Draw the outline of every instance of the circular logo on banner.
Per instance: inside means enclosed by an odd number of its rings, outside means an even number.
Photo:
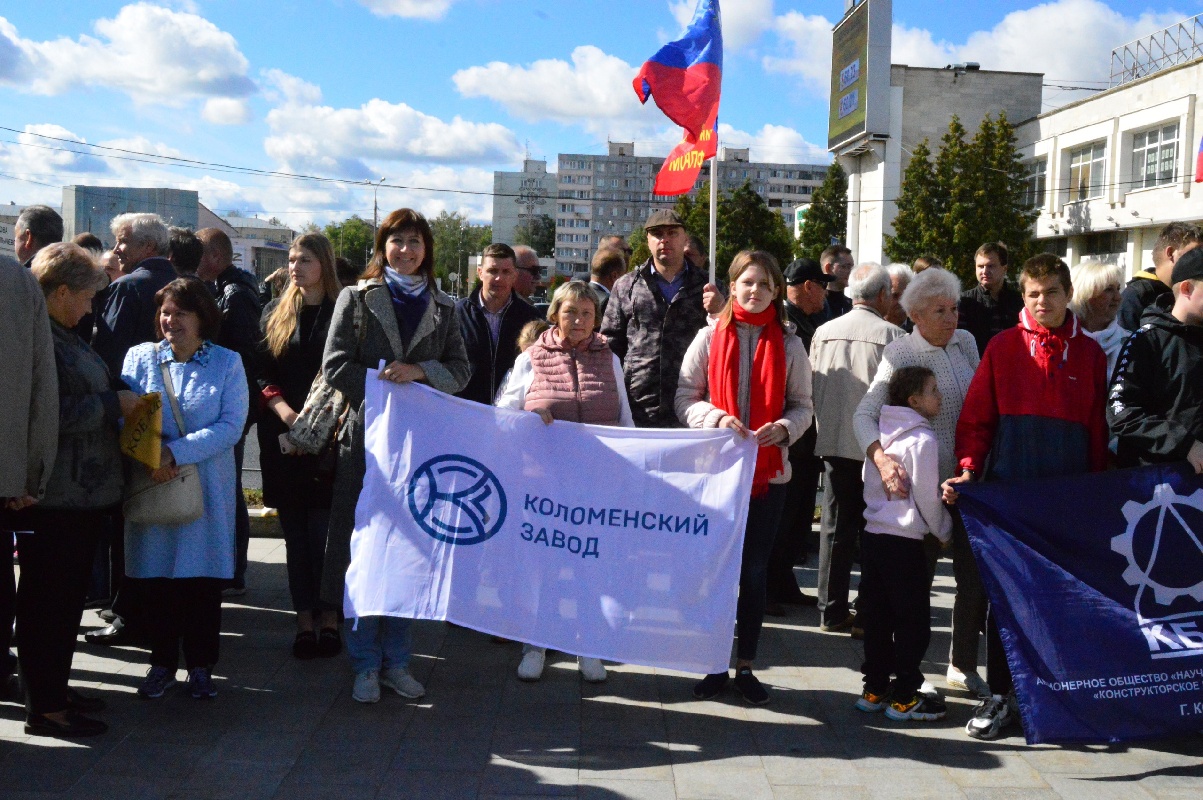
[[[444,455],[429,459],[415,470],[410,480],[407,495],[409,508],[417,524],[430,536],[440,541],[455,545],[472,545],[482,543],[497,533],[504,521],[507,511],[507,498],[496,476],[480,462],[464,456]]]

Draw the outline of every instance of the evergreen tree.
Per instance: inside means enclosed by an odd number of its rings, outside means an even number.
[[[538,214],[516,228],[514,244],[530,246],[540,256],[554,256],[555,232],[555,219],[547,214]]]
[[[833,241],[846,242],[847,220],[847,198],[848,180],[847,175],[837,159],[829,168],[820,187],[813,193],[810,207],[806,213],[805,221],[793,251],[797,256],[818,259],[823,250],[830,246]]]
[[[986,186],[983,218],[985,222],[982,241],[1004,241],[1008,246],[1011,264],[1018,266],[1033,254],[1033,226],[1040,212],[1026,205],[1024,199],[1024,168],[1017,149],[1014,129],[1002,112],[992,126],[992,147],[983,157],[983,182]]]
[[[893,224],[894,234],[885,236],[885,250],[890,259],[896,262],[910,263],[922,255],[933,255],[942,251],[942,244],[937,235],[943,211],[941,207],[939,189],[927,139],[916,145],[903,177],[901,190],[897,203],[897,215]]]
[[[941,140],[941,149],[935,160],[935,172],[941,214],[934,235],[941,244],[940,254],[946,268],[965,280],[973,277],[973,254],[982,242],[978,238],[977,216],[980,212],[976,204],[975,191],[978,176],[971,147],[965,138],[967,132],[955,114]]]

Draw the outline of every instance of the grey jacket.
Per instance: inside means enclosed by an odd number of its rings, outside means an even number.
[[[867,305],[858,304],[849,312],[818,327],[812,340],[810,354],[813,377],[813,392],[817,436],[815,454],[821,457],[835,457],[863,461],[866,457],[856,437],[853,421],[854,414],[878,370],[886,345],[906,335],[902,329],[884,320],[881,315]]]
[[[802,340],[795,335],[793,323],[787,323],[784,340],[786,363],[785,400],[781,418],[775,421],[787,430],[788,438],[781,446],[783,465],[782,472],[770,479],[770,483],[787,483],[792,475],[788,447],[799,439],[812,423],[811,376],[810,364]],[[681,421],[691,428],[714,428],[728,412],[711,404],[708,382],[709,355],[715,327],[707,327],[697,333],[684,358],[675,399],[676,412]],[[748,424],[748,408],[751,389],[751,366],[762,328],[739,323],[737,330],[741,353],[738,396],[741,407],[738,416],[744,424]]]
[[[338,456],[321,588],[321,600],[341,608],[356,506],[366,470],[363,413],[367,369],[396,361],[422,366],[430,387],[450,395],[460,390],[470,378],[471,368],[454,311],[454,301],[435,288],[425,313],[414,332],[407,349],[403,342],[388,289],[382,279],[371,279],[343,290],[336,303],[321,367],[327,382],[346,397],[351,408],[339,438]],[[433,424],[432,420],[416,420],[415,424]]]
[[[52,473],[58,443],[58,385],[50,323],[43,293],[35,278],[12,258],[0,257],[0,342],[4,343],[4,367],[0,371],[0,441],[5,445],[0,464],[0,498],[31,496],[43,497]]]
[[[101,357],[74,332],[51,321],[59,390],[58,404],[59,416],[58,452],[50,482],[39,508],[60,509],[101,509],[116,505],[122,498],[123,468],[117,428],[121,413],[116,391],[117,387]]]
[[[683,285],[670,304],[656,285],[653,263],[650,259],[637,269],[618,279],[607,302],[601,333],[606,336],[614,353],[622,359],[627,391],[636,427],[681,427],[674,406],[682,360],[698,332],[707,326],[707,314],[702,304],[703,289],[707,280],[707,275],[686,262]]]

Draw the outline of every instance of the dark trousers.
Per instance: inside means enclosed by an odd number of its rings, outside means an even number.
[[[279,520],[284,535],[288,581],[294,610],[298,613],[305,613],[331,609],[330,605],[320,602],[319,597],[330,512],[329,509],[310,508],[304,504],[291,504],[278,508]]]
[[[235,489],[236,493],[235,522],[236,544],[236,560],[234,576],[229,585],[241,588],[245,586],[245,575],[247,567],[250,532],[249,516],[243,490],[242,475],[246,438],[246,431],[234,449],[236,473]]]
[[[825,481],[820,529],[818,588],[818,607],[822,624],[838,624],[850,614],[849,598],[851,575],[856,546],[864,524],[864,509],[862,470],[863,462],[839,457],[825,457]]]
[[[910,700],[923,683],[921,665],[930,641],[930,597],[926,555],[923,541],[886,534],[877,534],[865,531],[861,539],[861,573],[856,616],[864,631],[864,661],[861,668],[866,690],[882,695],[890,685],[890,674],[895,674],[894,697],[900,700]]]
[[[737,659],[753,660],[756,656],[765,610],[767,565],[778,527],[786,493],[785,484],[771,484],[766,495],[759,498],[753,497],[750,502],[743,546],[736,619],[737,623]]]
[[[145,602],[144,615],[151,645],[150,664],[174,670],[178,667],[181,644],[186,668],[211,667],[218,662],[221,619],[221,593],[223,580],[215,578],[154,578],[141,580],[143,598]]]
[[[10,653],[15,617],[16,585],[13,564],[14,549],[12,532],[5,520],[0,522],[0,693],[4,688],[4,679],[16,670],[16,661]]]
[[[47,510],[34,506],[19,513],[28,523],[21,528],[34,531],[18,537],[21,572],[16,599],[16,618],[19,643],[18,656],[30,714],[44,714],[66,710],[68,681],[97,544],[103,528],[104,511],[95,510]]]
[[[780,522],[768,563],[767,582],[768,599],[772,602],[785,602],[801,594],[794,573],[794,567],[804,550],[812,524],[817,488],[823,462],[813,454],[817,431],[813,424],[789,449],[789,462],[791,466],[791,479],[786,485],[786,494]]]
[[[986,633],[987,681],[993,694],[1005,696],[1014,690],[1013,680],[997,625],[997,622],[992,607],[986,616]]]

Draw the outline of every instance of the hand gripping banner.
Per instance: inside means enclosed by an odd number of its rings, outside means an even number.
[[[1203,731],[1203,480],[1183,463],[1051,480],[966,485],[958,502],[1012,671],[1027,742],[1120,741]]]
[[[723,430],[638,430],[557,422],[546,426],[536,414],[497,409],[450,397],[419,385],[394,385],[368,371],[365,406],[367,472],[357,508],[345,597],[347,618],[380,615],[451,621],[480,631],[573,654],[697,673],[724,671],[729,665],[744,530],[756,454],[755,444]]]

